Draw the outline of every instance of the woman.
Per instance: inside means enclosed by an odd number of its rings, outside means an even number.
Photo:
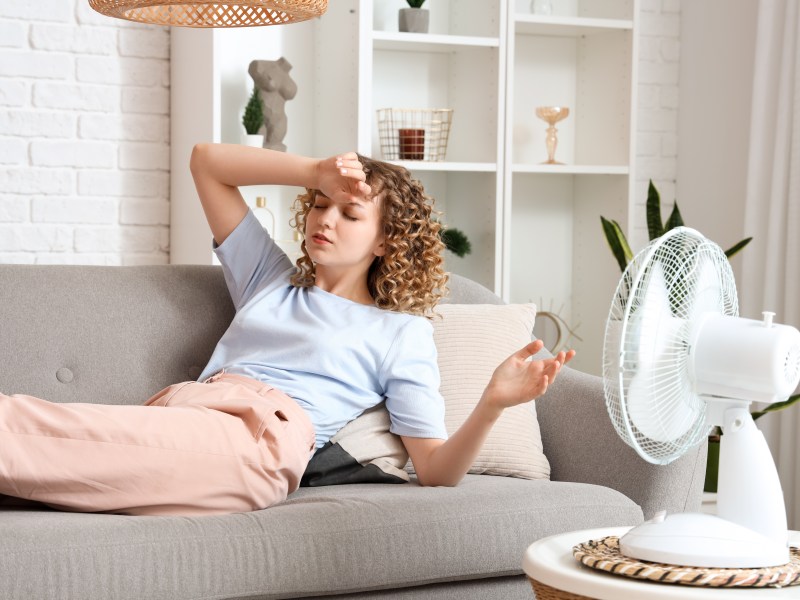
[[[297,488],[311,454],[348,422],[385,399],[393,432],[401,437],[422,485],[457,485],[472,464],[491,427],[505,408],[540,397],[574,351],[541,361],[526,360],[543,347],[539,341],[527,345],[499,365],[474,411],[449,440],[445,428],[430,316],[445,287],[438,230],[429,198],[406,170],[349,153],[322,160],[236,145],[200,144],[193,149],[190,167],[237,313],[198,380],[170,385],[141,406],[51,403],[27,396],[0,396],[0,428],[10,433],[0,451],[0,493],[38,501],[66,510],[148,515],[196,515],[251,511],[272,506]],[[308,191],[298,198],[296,224],[304,234],[303,254],[295,267],[269,237],[242,199],[238,187],[261,184],[296,185]]]

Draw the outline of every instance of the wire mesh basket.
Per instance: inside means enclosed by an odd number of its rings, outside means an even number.
[[[442,161],[445,157],[453,113],[453,109],[407,109],[386,108],[377,110],[378,128],[382,155],[385,160],[403,160]]]

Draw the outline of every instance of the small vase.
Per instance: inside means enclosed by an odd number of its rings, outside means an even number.
[[[264,139],[264,134],[243,134],[242,136],[241,143],[244,145],[254,147],[263,147]]]
[[[403,8],[399,10],[399,31],[403,32],[422,33],[427,33],[429,25],[429,12],[427,9],[415,8]]]
[[[547,131],[546,144],[549,159],[541,164],[559,165],[564,163],[556,161],[554,157],[558,141],[557,138],[557,131],[555,124],[565,118],[569,115],[569,108],[566,107],[548,106],[536,108],[536,116],[549,124]]]

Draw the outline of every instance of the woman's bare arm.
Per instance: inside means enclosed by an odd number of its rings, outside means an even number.
[[[329,197],[341,194],[362,196],[371,190],[364,182],[365,176],[355,153],[348,153],[322,160],[267,149],[231,144],[200,143],[194,146],[190,162],[190,168],[206,218],[217,243],[221,244],[241,221],[248,208],[237,187],[255,185],[284,185],[323,190]]]
[[[492,427],[506,408],[530,401],[544,394],[549,384],[553,382],[563,365],[574,357],[575,351],[559,352],[554,358],[532,361],[527,360],[543,347],[542,342],[537,339],[506,359],[495,371],[478,404],[460,428],[447,440],[401,436],[414,466],[420,484],[428,486],[453,486],[458,484],[474,462]]]
[[[190,162],[190,168],[201,203],[214,238],[218,244],[222,243],[241,221],[247,211],[247,206],[237,186],[268,184],[277,184],[316,187],[318,160],[265,149],[232,144],[212,144],[202,143],[194,146]]]

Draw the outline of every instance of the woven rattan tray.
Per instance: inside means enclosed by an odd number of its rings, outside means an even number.
[[[642,561],[622,556],[619,547],[619,537],[609,536],[598,540],[591,540],[573,547],[573,556],[585,566],[610,573],[636,579],[667,583],[706,587],[734,587],[738,588],[785,587],[800,584],[800,550],[792,547],[790,562],[781,566],[755,569],[733,568],[709,568],[687,567]]]

